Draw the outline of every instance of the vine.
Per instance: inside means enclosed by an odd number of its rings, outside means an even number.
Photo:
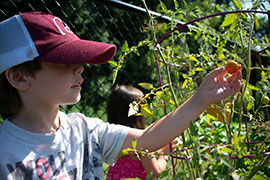
[[[172,43],[175,42],[174,35],[178,38],[186,38],[186,34],[191,35],[191,33],[180,33],[179,30],[192,24],[196,24],[200,21],[220,16],[227,16],[221,26],[223,28],[229,26],[235,27],[237,18],[231,14],[239,14],[243,17],[247,13],[250,17],[248,30],[247,34],[242,28],[239,33],[233,34],[234,38],[239,36],[240,44],[234,43],[233,47],[239,46],[243,51],[247,52],[247,56],[240,58],[238,54],[228,52],[228,57],[232,57],[242,65],[245,75],[241,92],[232,97],[225,100],[214,106],[212,106],[199,117],[198,121],[194,123],[190,122],[190,128],[182,134],[178,150],[171,150],[169,154],[171,158],[173,178],[180,178],[189,177],[189,179],[222,177],[226,179],[232,177],[239,180],[241,176],[251,179],[253,176],[262,178],[270,176],[270,174],[259,172],[269,163],[270,157],[270,152],[267,152],[270,142],[269,136],[263,136],[265,141],[256,141],[262,134],[257,137],[254,133],[254,129],[259,130],[264,132],[268,132],[267,124],[261,123],[264,118],[261,117],[259,110],[263,107],[268,109],[269,99],[261,88],[254,86],[249,83],[252,70],[260,70],[262,78],[266,78],[261,84],[265,83],[268,88],[269,84],[269,67],[263,67],[260,63],[260,67],[252,66],[252,57],[265,53],[269,55],[270,44],[267,36],[265,36],[266,42],[262,43],[256,43],[265,46],[262,50],[252,53],[252,49],[255,45],[253,35],[256,18],[255,14],[259,13],[267,15],[270,26],[270,11],[240,10],[221,12],[195,19],[174,28],[169,31],[158,40],[157,35],[158,31],[155,19],[149,12],[145,0],[141,0],[145,8],[149,19],[148,28],[151,34],[151,40],[148,39],[146,44],[151,47],[154,57],[160,85],[160,88],[154,88],[151,84],[145,83],[138,84],[151,92],[145,95],[144,100],[148,100],[151,94],[163,100],[164,113],[167,114],[167,103],[170,102],[175,108],[182,104],[178,102],[177,96],[171,75],[173,70],[188,69],[188,73],[183,75],[185,80],[181,87],[182,90],[187,89],[191,92],[178,93],[187,99],[192,93],[196,87],[194,82],[197,78],[195,76],[197,72],[205,72],[204,67],[213,68],[219,65],[226,63],[226,58],[223,53],[223,49],[227,42],[232,43],[230,39],[221,35],[209,33],[205,35],[207,42],[217,48],[216,53],[213,55],[200,52],[198,55],[189,53],[185,56],[176,59],[180,62],[173,61],[171,62],[169,56],[172,52],[172,48],[168,46],[164,49],[160,43],[171,35]],[[254,99],[250,91],[256,91],[263,94],[261,102],[253,114],[249,112],[254,109]],[[185,161],[180,163],[181,170],[177,169],[177,159]],[[144,112],[148,115],[154,116],[146,106]],[[162,72],[166,77],[167,84],[163,86]],[[222,127],[226,129],[227,141],[223,133]],[[214,135],[220,137],[215,140],[208,139]],[[204,31],[196,29],[198,35]],[[215,130],[206,131],[207,126]],[[176,26],[176,22],[171,21],[172,26]],[[233,1],[240,7],[237,0]],[[181,63],[182,58],[187,63]],[[213,40],[216,40],[217,45],[215,45]],[[269,122],[269,115],[266,114],[267,118]],[[201,57],[203,61],[196,59]],[[215,37],[213,39],[209,38],[211,36]],[[163,72],[161,66],[165,68]],[[237,119],[238,124],[234,123]],[[193,26],[190,31],[194,30]],[[177,2],[174,1],[177,7]],[[244,44],[247,40],[247,45]],[[244,125],[241,124],[244,120]],[[220,61],[214,60],[216,58]],[[164,4],[162,5],[165,10]],[[266,88],[265,91],[270,89]],[[211,113],[210,111],[216,111]],[[256,146],[256,148],[251,147]]]

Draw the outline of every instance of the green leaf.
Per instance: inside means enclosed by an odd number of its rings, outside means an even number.
[[[188,143],[187,141],[185,145],[188,147],[191,146],[194,142],[191,138],[189,141],[188,139]]]
[[[177,172],[176,177],[175,175],[175,179],[185,179],[187,174],[186,172]]]
[[[182,88],[183,90],[188,82],[187,78],[182,85],[181,89]]]
[[[140,56],[139,52],[136,46],[132,46],[134,47],[131,47],[131,51],[133,52],[138,56]]]
[[[188,44],[185,44],[184,51],[184,53],[189,53],[189,48]]]
[[[128,45],[127,41],[125,41],[122,47],[122,52],[124,52],[124,53],[128,51]]]
[[[231,163],[228,159],[221,159],[222,163],[228,167],[232,169],[233,169],[233,165]]]
[[[179,5],[177,1],[178,0],[172,0],[174,1],[175,9],[178,9]]]
[[[167,9],[165,5],[162,1],[160,1],[160,5],[163,11],[166,12],[167,12]]]
[[[216,7],[219,12],[223,12],[223,10],[218,6]]]
[[[151,180],[152,179],[153,171],[149,171],[151,172],[147,172],[145,179],[146,180]]]
[[[169,173],[169,169],[164,170],[159,176],[159,180],[160,179],[168,177]]]
[[[145,114],[147,115],[155,118],[154,114],[148,109],[146,105],[141,105],[141,111]]]
[[[251,179],[258,180],[266,180],[268,179],[259,174],[255,174],[253,178]]]
[[[247,17],[245,13],[240,13],[240,15],[241,15],[243,19],[247,19]]]
[[[225,147],[221,149],[221,151],[227,154],[229,154],[233,151],[232,150],[226,147]]]
[[[268,50],[264,51],[266,52],[269,57],[270,55],[270,51]]]
[[[114,68],[118,66],[116,65],[118,65],[116,61],[114,61],[111,60],[107,62],[111,65],[110,66]]]
[[[113,85],[115,82],[117,77],[118,71],[118,69],[114,69],[113,76]]]
[[[235,40],[236,38],[239,34],[239,32],[238,31],[234,31],[232,35],[232,40]]]
[[[156,95],[166,102],[170,103],[174,105],[175,105],[174,101],[171,100],[169,96],[167,96],[164,92],[160,91],[158,91],[157,90]]]
[[[233,22],[229,29],[230,31],[231,32],[235,30],[236,26],[236,22]]]
[[[132,150],[129,148],[125,149],[123,149],[119,155],[120,157],[128,155],[128,153]]]
[[[260,91],[261,89],[254,86],[250,84],[248,84],[248,88],[252,90]]]
[[[238,0],[233,0],[235,7],[236,7],[241,10],[242,8],[242,4],[237,1]]]
[[[269,37],[268,39],[267,35],[264,36],[265,38],[266,43],[269,43]]]
[[[192,158],[192,163],[195,164],[199,164],[199,155],[197,151],[195,151]]]
[[[191,60],[196,62],[200,63],[197,59],[197,58],[189,54],[190,55],[188,55]]]
[[[147,90],[149,90],[153,89],[153,85],[149,83],[139,83],[138,85]]]
[[[248,103],[246,107],[247,110],[249,110],[253,108],[254,106],[254,98],[251,96],[250,95],[248,102]]]
[[[223,51],[223,47],[221,46],[220,45],[216,51],[217,54],[221,54],[225,51]]]
[[[199,67],[198,67],[194,70],[197,71],[204,71],[204,69]]]
[[[195,126],[193,122],[191,121],[190,120],[189,126],[191,135],[193,136],[197,136],[197,131]]]
[[[137,141],[135,137],[132,142],[132,146],[135,150],[136,149],[137,143]]]
[[[221,60],[225,58],[224,54],[222,52],[220,55],[219,53],[218,60]]]
[[[256,15],[254,19],[256,28],[257,30],[260,26],[260,24],[259,24],[257,16]]]
[[[226,16],[223,22],[220,27],[224,27],[229,25],[233,23],[237,16],[236,14],[228,14],[228,16]]]

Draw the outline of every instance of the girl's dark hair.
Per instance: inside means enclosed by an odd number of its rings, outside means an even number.
[[[15,113],[20,109],[22,105],[22,101],[16,89],[12,86],[10,84],[6,77],[5,72],[4,72],[0,74],[0,114],[5,118],[10,116]],[[35,72],[41,69],[40,61],[34,60],[36,61],[30,61],[17,65],[13,67],[12,68],[13,71],[20,72],[26,75],[29,75],[33,77]]]
[[[107,107],[108,122],[116,124],[119,124],[127,126],[134,128],[143,129],[145,128],[145,119],[143,115],[135,115],[128,117],[129,105],[131,103],[134,101],[138,102],[141,98],[143,95],[142,91],[136,88],[130,86],[122,85],[121,86],[117,85],[112,89],[108,102]]]

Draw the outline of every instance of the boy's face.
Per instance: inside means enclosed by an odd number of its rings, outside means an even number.
[[[77,103],[80,99],[81,84],[83,83],[83,79],[81,75],[84,70],[83,66],[80,64],[73,65],[61,64],[52,63],[43,61],[41,64],[41,70],[35,73],[35,78],[30,78],[30,85],[29,90],[31,97],[43,104],[48,106],[52,106],[56,105],[57,106],[61,104],[72,104]]]

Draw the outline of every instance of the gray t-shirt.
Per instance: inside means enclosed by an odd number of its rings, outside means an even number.
[[[6,119],[0,127],[0,179],[3,180],[7,179],[9,180],[14,179],[19,180],[28,179],[26,180],[37,179],[51,179],[55,180],[60,179],[74,179],[78,180],[83,179],[96,180],[100,180],[104,179],[102,160],[109,164],[114,164],[127,134],[129,128],[124,126],[105,123],[101,120],[96,118],[89,118],[79,113],[66,114],[59,112],[61,122],[61,126],[55,133],[41,134],[32,133],[21,128],[15,125]]]

